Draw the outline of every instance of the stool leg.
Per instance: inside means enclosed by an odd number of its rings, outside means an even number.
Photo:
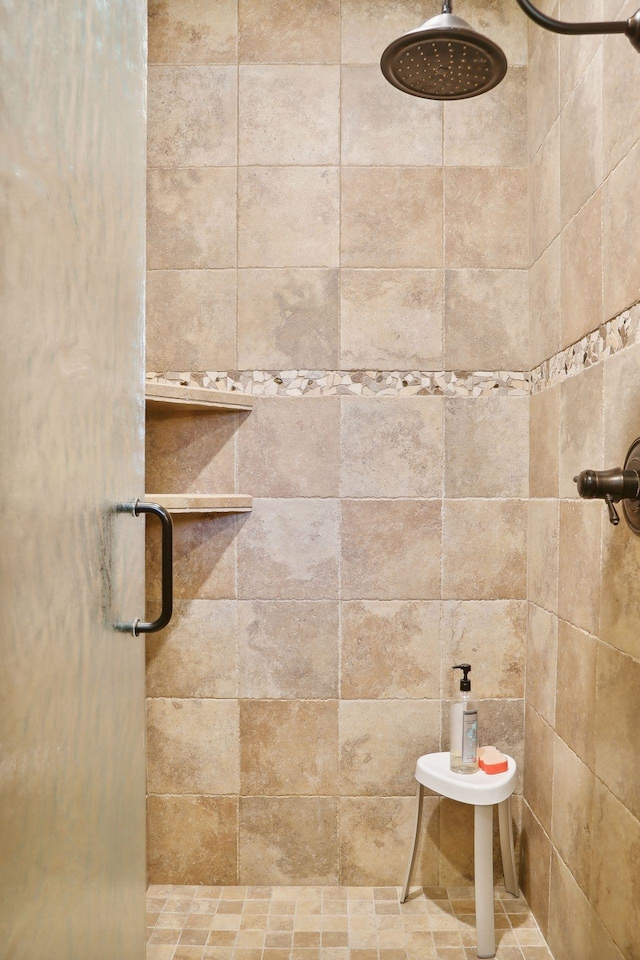
[[[518,897],[519,893],[516,870],[512,822],[509,797],[498,805],[501,853],[506,892]]]
[[[422,784],[418,783],[416,794],[415,815],[415,826],[413,844],[409,860],[405,881],[402,889],[401,898],[403,904],[406,900],[408,895],[412,872],[414,867],[417,850],[422,817],[423,799],[423,788]]]
[[[477,943],[477,953],[479,958],[492,958],[496,953],[494,919],[493,892],[493,805],[474,805],[474,861]]]

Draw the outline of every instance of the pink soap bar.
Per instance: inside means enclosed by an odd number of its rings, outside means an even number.
[[[495,774],[507,772],[508,768],[508,761],[506,756],[500,752],[493,746],[487,746],[485,747],[480,747],[478,751],[479,761],[479,766],[486,774]]]

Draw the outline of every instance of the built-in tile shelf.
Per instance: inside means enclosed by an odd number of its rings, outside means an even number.
[[[168,410],[181,408],[186,409],[217,411],[250,411],[253,406],[253,398],[238,392],[229,391],[225,392],[198,387],[188,387],[170,384],[146,383],[145,390],[147,406]],[[225,514],[250,512],[252,508],[252,497],[244,494],[154,494],[150,493],[145,495],[147,501],[159,503],[172,514]]]
[[[177,386],[166,384],[148,383],[144,386],[147,405],[167,408],[181,406],[192,409],[205,410],[212,410],[247,411],[253,409],[253,398],[240,392],[228,391],[215,391],[208,388]]]
[[[217,514],[250,512],[252,508],[252,497],[248,495],[234,494],[211,495],[191,494],[160,494],[150,493],[145,495],[146,501],[157,503],[164,507],[172,514]]]

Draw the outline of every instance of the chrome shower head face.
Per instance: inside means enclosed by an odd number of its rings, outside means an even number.
[[[438,100],[459,100],[479,95],[495,87],[504,78],[508,62],[501,48],[491,40],[472,29],[466,21],[450,13],[444,13],[429,20],[420,27],[405,34],[391,43],[385,50],[381,59],[381,69],[387,80],[399,89],[414,96]]]

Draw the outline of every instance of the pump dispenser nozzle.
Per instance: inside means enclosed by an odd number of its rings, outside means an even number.
[[[453,670],[460,669],[463,671],[464,677],[460,681],[460,691],[471,691],[471,683],[468,678],[468,674],[471,670],[471,665],[464,663],[465,664],[456,665],[452,667]]]
[[[450,730],[450,769],[455,772],[466,774],[475,773],[478,769],[477,740],[477,707],[470,700],[471,683],[468,676],[471,670],[471,666],[468,662],[452,666],[453,670],[462,670],[464,678],[460,680],[460,695],[451,701]]]

